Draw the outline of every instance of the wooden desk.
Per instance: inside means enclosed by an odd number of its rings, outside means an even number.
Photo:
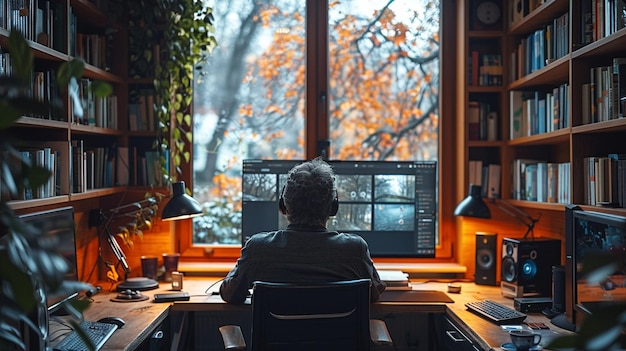
[[[186,345],[186,350],[207,350],[220,349],[215,344],[221,345],[221,338],[215,325],[238,324],[246,331],[251,323],[251,305],[227,305],[217,294],[218,284],[207,290],[218,278],[185,277],[183,289],[191,295],[190,300],[171,303],[153,303],[152,298],[155,293],[171,292],[169,283],[162,283],[160,289],[143,292],[151,298],[145,301],[124,303],[114,302],[109,299],[116,296],[117,292],[102,292],[94,296],[94,304],[84,313],[85,319],[95,321],[106,316],[117,316],[125,320],[126,325],[117,331],[105,345],[103,350],[121,350],[128,351],[140,349],[168,316],[173,317],[175,321],[172,326],[174,333],[180,329],[179,321],[191,330],[187,335],[202,340],[202,344]],[[461,283],[462,289],[460,294],[447,293],[455,303],[391,302],[378,302],[373,304],[371,311],[373,317],[385,319],[392,328],[404,328],[403,334],[397,337],[401,343],[411,343],[414,337],[417,350],[436,350],[437,341],[432,339],[442,332],[435,324],[434,316],[447,315],[481,350],[501,350],[500,345],[510,341],[507,333],[498,326],[468,311],[465,307],[466,302],[484,299],[491,299],[512,307],[513,300],[501,296],[500,287],[481,286],[470,283]],[[546,317],[540,314],[529,314],[527,322],[543,322],[551,329],[542,333],[542,346],[561,333],[572,333],[552,325]],[[413,289],[447,291],[447,283],[425,283],[413,282]],[[50,325],[54,336],[54,326]],[[425,330],[429,330],[429,335],[425,335]]]
[[[84,319],[90,321],[96,321],[104,317],[121,317],[125,322],[124,328],[117,329],[101,350],[131,351],[142,349],[142,344],[146,343],[168,317],[172,304],[166,303],[152,303],[153,294],[159,292],[169,292],[170,284],[161,283],[161,288],[142,292],[150,298],[144,301],[130,302],[115,302],[110,300],[119,293],[103,291],[93,296],[93,301],[91,305],[84,313]],[[57,343],[69,332],[68,328],[53,318],[50,322],[50,333],[52,346]],[[108,288],[109,283],[103,283],[103,288]],[[58,318],[62,320],[69,318],[64,316]]]
[[[438,314],[447,315],[481,350],[501,350],[500,345],[510,342],[508,333],[498,326],[468,311],[465,306],[466,302],[489,299],[502,303],[513,308],[513,300],[502,296],[499,287],[485,286],[476,285],[472,283],[461,283],[462,288],[461,293],[457,294],[448,293],[455,303],[393,302],[377,302],[372,305],[371,311],[372,317],[386,319],[388,325],[390,316],[397,318],[400,314],[404,314],[404,319],[395,324],[413,324],[405,327],[411,329],[415,336],[422,339],[416,349],[435,349],[436,341],[430,340],[427,344],[423,339],[427,337],[421,328],[425,328],[439,332],[439,328],[433,328],[433,316]],[[183,312],[201,314],[205,316],[199,319],[204,325],[196,328],[203,333],[202,337],[213,342],[214,338],[220,341],[216,328],[206,327],[212,323],[244,323],[243,328],[245,333],[246,327],[250,322],[250,305],[237,306],[225,304],[219,295],[210,294],[217,291],[217,285],[210,289],[209,296],[205,295],[205,291],[215,279],[188,278],[184,282],[185,290],[192,296],[190,301],[176,302],[172,307],[172,312]],[[548,318],[539,313],[528,314],[526,321],[531,322],[540,322],[549,326],[550,330],[541,331],[543,346],[558,335],[572,332],[558,328],[551,324]],[[422,283],[416,282],[412,284],[414,289],[447,291],[447,283]],[[416,316],[421,316],[421,318],[410,318]],[[406,338],[404,334],[399,338]],[[203,350],[211,348],[199,348]]]

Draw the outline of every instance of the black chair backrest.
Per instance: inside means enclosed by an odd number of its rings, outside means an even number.
[[[370,344],[369,322],[370,302],[370,279],[355,280],[309,285],[262,282],[255,282],[252,300],[253,310],[252,341],[251,350],[319,350],[323,351],[340,350],[369,350]]]

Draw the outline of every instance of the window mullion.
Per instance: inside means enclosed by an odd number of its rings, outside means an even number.
[[[307,59],[306,100],[306,156],[310,159],[320,155],[328,157],[327,153],[329,149],[324,142],[329,139],[328,124],[328,10],[328,0],[307,0],[307,29],[306,33],[307,37],[306,54]]]

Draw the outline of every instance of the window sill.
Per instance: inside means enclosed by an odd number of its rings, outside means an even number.
[[[424,277],[433,278],[439,278],[458,279],[463,278],[467,271],[466,267],[457,263],[390,263],[383,262],[374,264],[378,270],[400,270],[408,274],[412,278],[420,278]],[[235,262],[180,262],[178,270],[186,275],[203,276],[225,276],[234,266]]]

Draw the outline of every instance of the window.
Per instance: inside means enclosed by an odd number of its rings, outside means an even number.
[[[360,0],[330,1],[327,9],[325,1],[301,0],[267,1],[237,0],[208,3],[213,7],[218,45],[210,59],[208,76],[196,79],[194,103],[193,192],[196,199],[203,203],[208,214],[193,221],[193,228],[181,230],[183,246],[199,248],[233,245],[232,254],[238,256],[241,239],[241,160],[249,158],[303,159],[322,154],[331,159],[370,160],[439,160],[439,142],[440,1]]]

